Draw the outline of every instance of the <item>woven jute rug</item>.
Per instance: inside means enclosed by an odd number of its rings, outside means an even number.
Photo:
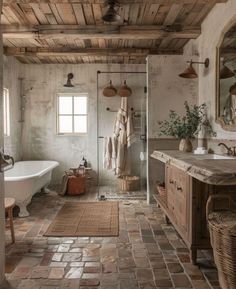
[[[86,236],[90,237],[118,236],[119,232],[119,206],[118,202],[83,202],[77,203],[73,202],[69,202],[64,204],[47,230],[44,236],[59,237],[67,237]]]

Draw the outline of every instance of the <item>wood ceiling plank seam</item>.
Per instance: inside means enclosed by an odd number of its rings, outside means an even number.
[[[179,14],[183,8],[183,5],[181,4],[174,4],[172,5],[171,5],[170,9],[165,19],[163,24],[164,26],[169,25],[175,24],[174,23]]]
[[[43,46],[41,42],[40,41],[40,40],[33,39],[29,39],[29,42],[33,44],[32,45],[36,46],[37,47],[42,47]]]
[[[57,22],[58,25],[63,24],[63,20],[62,20],[55,4],[51,4],[51,2],[49,5],[55,18]]]
[[[25,15],[21,9],[18,4],[12,3],[14,4],[10,4],[9,6],[12,11],[16,16],[19,20],[21,25],[25,25],[28,24],[26,19],[25,16]]]
[[[154,20],[154,24],[159,25],[163,25],[165,19],[169,11],[169,6],[167,5],[160,5],[158,12],[155,17]]]
[[[160,7],[160,5],[156,4],[150,4],[149,7],[149,9],[146,9],[142,20],[142,23],[146,25],[150,25],[153,24],[157,14],[158,14],[158,11]]]
[[[183,8],[180,12],[177,18],[176,17],[176,22],[182,24],[183,22],[188,16],[194,5],[194,3],[190,4],[185,4],[184,3]]]
[[[136,21],[137,25],[141,25],[142,23],[142,18],[145,10],[145,6],[147,5],[139,5],[139,9],[138,16]]]
[[[12,3],[10,6],[12,10],[17,16],[20,21],[21,25],[25,25],[29,24],[29,22],[25,16],[25,14],[22,10],[19,4],[15,3]]]
[[[177,44],[175,45],[174,49],[178,50],[183,49],[186,44],[188,43],[189,39],[179,39]]]
[[[198,25],[202,23],[203,21],[207,16],[213,8],[215,5],[215,3],[208,3],[210,4],[205,4],[202,9],[199,13],[195,19],[193,19],[192,25]]]
[[[194,18],[196,18],[201,9],[199,9],[199,5],[198,0],[195,0],[194,4],[192,6],[191,10],[190,10],[188,15],[187,16],[183,21],[183,25],[185,26],[187,25],[191,25],[191,22],[192,24]]]
[[[139,13],[140,5],[138,4],[130,4],[129,17],[129,23],[127,24],[132,25],[137,24],[137,20]]]
[[[19,24],[21,23],[17,16],[16,16],[12,10],[9,6],[4,6],[2,9],[2,14],[4,14],[7,19],[8,20],[10,24]]]
[[[39,4],[31,3],[30,5],[32,8],[40,24],[49,24],[49,23],[46,17]]]
[[[96,48],[100,48],[99,47],[98,39],[91,39],[91,43],[92,47]]]
[[[1,16],[1,24],[4,25],[8,25],[11,23],[9,21],[3,13]]]
[[[86,23],[88,25],[94,25],[95,23],[95,21],[93,13],[92,5],[90,4],[83,4],[83,9],[85,17]]]
[[[77,21],[75,16],[74,11],[71,4],[67,3],[63,3],[59,4],[56,4],[57,10],[64,24],[71,24],[69,25],[77,24]]]
[[[75,4],[77,3],[73,4],[72,5],[75,15],[78,25],[86,25],[85,17],[84,15],[83,6],[80,4]]]
[[[106,48],[106,41],[103,39],[98,39],[99,47],[102,48]]]
[[[101,5],[99,4],[93,4],[92,6],[94,18],[95,20],[95,24],[103,24],[102,15],[103,15]]]
[[[34,13],[34,12],[30,5],[26,4],[21,4],[20,6],[22,10],[25,15],[26,19],[28,20],[29,24],[34,25],[39,25],[39,22],[35,14]]]
[[[13,44],[12,43],[12,42],[6,39],[3,39],[3,46],[6,47],[17,47]]]
[[[168,37],[164,39],[163,39],[158,47],[158,48],[163,49],[168,48],[169,47],[172,40],[172,38]]]
[[[57,21],[52,10],[51,11],[51,6],[50,8],[49,4],[45,3],[41,3],[40,6],[43,12],[44,13],[47,20],[49,24],[53,24],[51,25],[57,24]]]

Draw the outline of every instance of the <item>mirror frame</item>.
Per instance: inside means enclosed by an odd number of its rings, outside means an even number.
[[[216,48],[216,93],[215,118],[216,123],[220,125],[223,130],[229,131],[236,132],[236,124],[226,124],[224,121],[223,117],[220,116],[220,76],[219,78],[220,72],[220,48],[224,40],[225,33],[233,26],[236,25],[236,24],[235,20],[234,22],[230,22],[230,23],[227,28],[229,28],[227,30],[222,32],[221,37],[221,38],[217,47]]]

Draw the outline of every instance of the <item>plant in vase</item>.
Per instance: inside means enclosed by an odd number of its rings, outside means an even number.
[[[169,116],[169,120],[166,120],[159,122],[160,128],[160,135],[172,136],[177,138],[181,140],[179,146],[179,150],[187,152],[192,152],[192,146],[191,139],[194,139],[203,128],[208,135],[215,136],[217,135],[213,130],[209,120],[208,120],[205,109],[207,105],[204,103],[199,106],[197,105],[189,105],[187,101],[184,102],[185,111],[185,115],[182,116],[178,114],[173,110],[170,110]]]

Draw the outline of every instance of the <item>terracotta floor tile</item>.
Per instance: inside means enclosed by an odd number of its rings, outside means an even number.
[[[48,194],[36,194],[29,206],[30,217],[22,219],[16,217],[14,221],[17,242],[11,246],[10,230],[5,231],[7,243],[6,250],[7,257],[6,259],[7,277],[12,289],[125,289],[164,289],[175,288],[188,289],[192,287],[199,289],[220,289],[217,274],[212,262],[212,256],[208,251],[200,252],[198,260],[206,267],[191,266],[188,250],[172,226],[166,224],[161,210],[154,205],[149,205],[141,201],[130,201],[120,202],[119,213],[120,236],[116,237],[72,237],[58,238],[41,236],[66,200],[76,202],[86,197],[85,195],[78,198],[62,197],[53,192]],[[95,190],[90,200],[96,196]]]

